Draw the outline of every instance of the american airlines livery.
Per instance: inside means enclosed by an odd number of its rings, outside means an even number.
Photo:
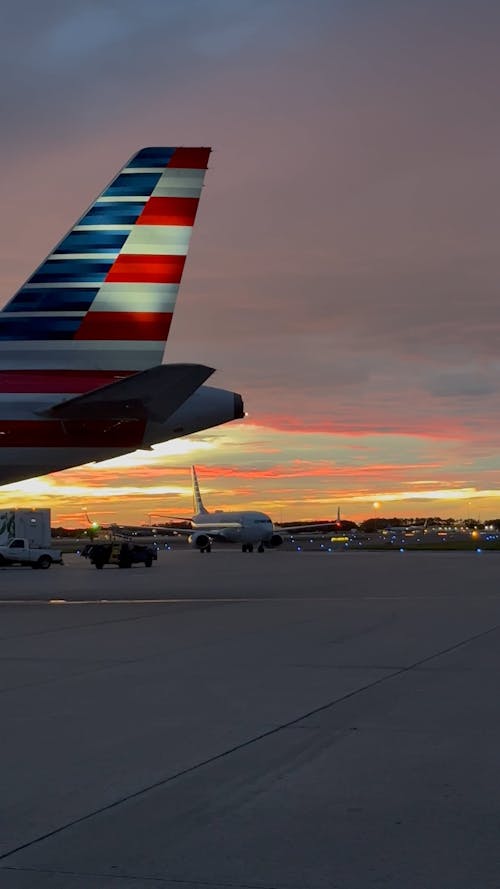
[[[243,404],[240,394],[203,385],[215,370],[199,364],[164,364],[164,353],[210,151],[207,147],[147,148],[136,153],[0,313],[0,485],[95,461],[99,461],[244,417]]]

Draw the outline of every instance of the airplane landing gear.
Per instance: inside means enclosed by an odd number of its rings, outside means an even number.
[[[254,546],[253,548],[253,544],[249,543],[251,544],[242,544],[242,552],[253,552]]]
[[[262,543],[261,543],[258,548],[258,552],[260,553],[264,553],[264,547]]]

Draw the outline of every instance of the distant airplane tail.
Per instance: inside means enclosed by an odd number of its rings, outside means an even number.
[[[193,465],[191,468],[192,481],[193,493],[193,503],[194,515],[203,514],[207,514],[208,512],[206,508],[204,507],[201,496],[195,467]]]
[[[36,373],[38,392],[86,392],[124,376],[161,364],[210,152],[209,148],[176,148],[154,147],[143,149],[134,155],[0,313],[0,387],[2,391],[23,392],[26,375]]]

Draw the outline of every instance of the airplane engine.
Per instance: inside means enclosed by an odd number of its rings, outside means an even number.
[[[273,534],[273,535],[270,540],[269,544],[271,548],[275,548],[281,546],[283,543],[283,539],[281,535],[277,534]]]
[[[188,539],[189,544],[194,547],[201,549],[205,549],[206,547],[210,545],[210,539],[207,534],[202,532],[198,532],[191,535]]]

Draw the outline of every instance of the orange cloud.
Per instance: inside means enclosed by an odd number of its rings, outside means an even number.
[[[427,418],[420,420],[404,419],[394,420],[386,417],[369,420],[363,411],[363,420],[312,420],[308,422],[295,415],[291,416],[282,414],[259,414],[251,419],[256,425],[282,432],[291,432],[307,435],[311,434],[332,435],[355,437],[379,435],[389,435],[408,436],[434,440],[466,440],[471,437],[471,430],[455,419]]]
[[[268,479],[291,479],[322,478],[326,479],[351,478],[386,475],[393,476],[406,475],[410,472],[441,468],[442,463],[434,462],[408,464],[402,463],[343,466],[339,466],[332,462],[294,460],[287,463],[278,464],[262,469],[258,468],[244,469],[236,467],[197,465],[197,470],[201,484],[204,479],[247,479],[251,480]]]

